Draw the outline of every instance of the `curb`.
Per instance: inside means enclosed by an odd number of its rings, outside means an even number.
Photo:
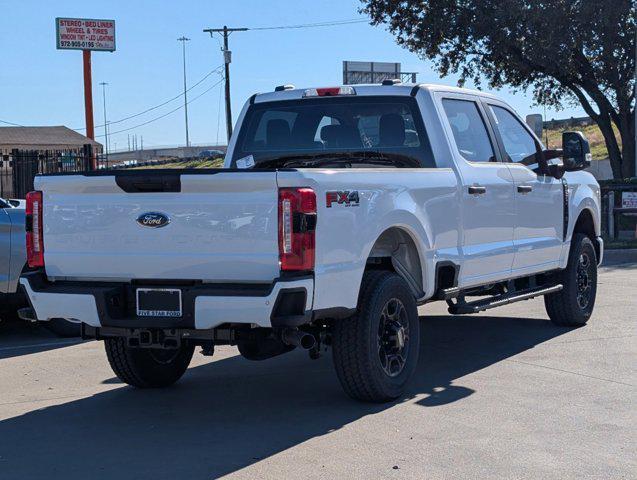
[[[632,263],[637,263],[637,249],[605,249],[603,259],[602,266],[608,266],[625,264]]]

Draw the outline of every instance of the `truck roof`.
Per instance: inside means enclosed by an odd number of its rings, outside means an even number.
[[[462,93],[481,96],[485,97],[496,98],[494,95],[477,90],[437,84],[405,83],[400,83],[392,85],[366,84],[346,85],[327,85],[319,87],[295,88],[291,86],[283,90],[261,93],[255,95],[251,100],[254,103],[258,103],[274,101],[301,99],[308,89],[325,87],[330,88],[354,88],[357,96],[374,96],[385,95],[408,96],[414,94],[419,89],[428,91]]]

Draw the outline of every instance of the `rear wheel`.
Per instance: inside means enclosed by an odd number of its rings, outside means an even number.
[[[546,310],[552,322],[561,326],[581,326],[586,324],[592,313],[595,304],[597,284],[597,259],[594,246],[590,238],[582,234],[575,234],[572,239],[567,268],[560,275],[560,280],[564,288],[559,292],[544,296]]]
[[[154,388],[170,386],[180,379],[186,371],[194,352],[194,346],[183,345],[177,349],[166,349],[136,348],[128,346],[125,338],[109,338],[104,341],[107,357],[112,369],[119,379],[128,384],[140,388]]]
[[[416,302],[404,280],[394,273],[385,271],[370,271],[364,276],[356,314],[352,317],[335,322],[332,336],[333,358],[339,380],[346,393],[351,397],[359,400],[373,402],[386,402],[401,396],[417,365],[419,350],[419,322]]]
[[[15,308],[4,308],[0,309],[0,322],[13,322],[19,320],[19,318],[17,314],[17,307]]]

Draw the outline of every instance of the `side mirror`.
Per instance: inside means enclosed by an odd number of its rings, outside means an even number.
[[[563,164],[561,163],[557,164],[553,163],[547,165],[547,173],[548,175],[557,179],[561,179],[566,171]]]
[[[572,171],[583,170],[591,165],[592,156],[590,152],[590,147],[588,141],[581,131],[569,131],[567,132],[563,132],[562,137],[563,162],[565,171]]]

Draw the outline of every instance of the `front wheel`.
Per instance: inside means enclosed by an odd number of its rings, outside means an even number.
[[[590,238],[582,234],[575,234],[572,239],[567,268],[560,274],[563,287],[561,291],[544,296],[546,310],[552,322],[557,325],[574,327],[585,325],[591,316],[595,304],[597,285],[597,258],[594,246]]]
[[[160,349],[132,347],[128,346],[125,338],[109,338],[105,340],[105,346],[107,357],[112,369],[119,379],[128,384],[140,388],[156,388],[170,386],[180,379],[186,371],[194,352],[194,346],[183,345],[176,349]]]
[[[354,399],[371,402],[386,402],[397,398],[402,395],[417,366],[420,345],[419,322],[416,301],[405,281],[395,273],[384,271],[370,271],[364,275],[356,314],[352,317],[334,322],[332,338],[333,359],[339,380],[346,393]]]

